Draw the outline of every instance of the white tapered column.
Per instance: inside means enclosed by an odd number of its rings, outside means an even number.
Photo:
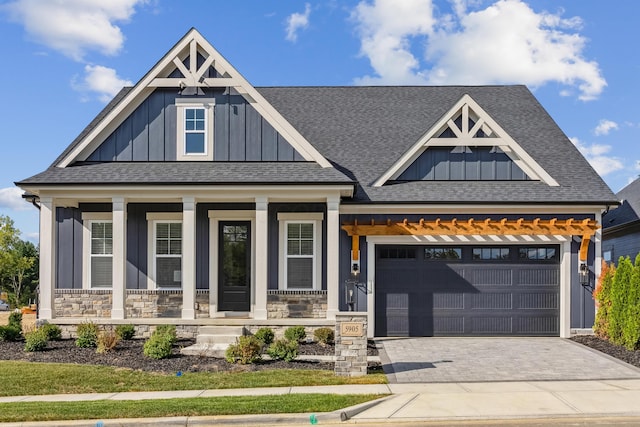
[[[40,197],[40,225],[39,238],[40,242],[39,267],[39,318],[49,320],[53,318],[53,295],[55,284],[55,262],[56,258],[55,249],[55,207],[53,199],[49,197]]]
[[[111,319],[125,319],[125,299],[126,277],[126,202],[124,198],[115,196],[112,200],[112,242],[113,246],[112,265],[112,300]]]
[[[267,278],[268,268],[268,199],[265,197],[256,197],[256,203],[255,238],[255,288],[254,319],[267,319],[267,294],[268,282]]]
[[[182,286],[183,298],[182,319],[195,319],[195,290],[196,286],[195,275],[196,269],[195,238],[195,226],[196,220],[195,199],[192,197],[183,197],[183,206],[182,261]]]
[[[339,198],[328,198],[327,201],[327,290],[327,319],[335,319],[335,315],[339,310],[339,235],[340,231],[339,216]]]

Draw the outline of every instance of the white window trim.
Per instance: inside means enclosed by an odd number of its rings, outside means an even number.
[[[83,234],[83,251],[82,270],[83,271],[82,278],[82,285],[83,289],[106,289],[104,290],[112,289],[112,287],[91,288],[91,223],[96,222],[112,222],[112,212],[82,212]]]
[[[147,283],[147,289],[152,290],[156,290],[160,289],[165,290],[182,290],[182,281],[180,287],[158,287],[156,284],[156,265],[155,261],[156,255],[156,224],[165,222],[176,223],[182,223],[183,216],[181,212],[169,213],[162,213],[148,212],[146,215],[148,226],[148,240],[147,245],[148,251],[147,272],[148,270]],[[185,269],[181,266],[181,272]]]
[[[210,224],[210,237],[209,256],[210,260],[209,281],[210,317],[225,317],[225,312],[218,311],[218,285],[219,263],[218,251],[219,245],[219,223],[222,221],[249,221],[251,224],[250,241],[251,249],[251,275],[250,280],[251,292],[250,301],[251,313],[255,312],[256,266],[256,247],[255,238],[256,216],[255,211],[241,210],[212,210],[208,212]]]
[[[176,142],[177,146],[176,153],[176,157],[178,161],[213,161],[214,122],[214,115],[215,99],[211,98],[202,99],[182,98],[176,98]],[[205,154],[186,154],[185,127],[185,110],[189,108],[205,108]]]
[[[278,213],[277,218],[279,222],[279,258],[278,281],[278,288],[281,290],[321,290],[322,282],[322,222],[324,218],[324,213],[283,213]],[[287,287],[287,270],[286,266],[287,256],[287,223],[312,223],[314,226],[314,241],[313,274],[312,289],[292,288]]]

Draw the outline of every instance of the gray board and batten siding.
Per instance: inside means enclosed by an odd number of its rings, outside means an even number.
[[[240,95],[225,94],[222,90],[207,89],[204,97],[188,97],[182,96],[175,90],[156,89],[86,160],[92,162],[131,161],[136,162],[159,161],[177,161],[176,146],[177,128],[176,99],[192,99],[196,102],[205,97],[215,99],[214,116],[214,161],[304,161],[303,157]]]
[[[55,287],[59,289],[82,289],[83,229],[82,212],[112,212],[111,203],[85,203],[76,208],[56,208],[57,262]],[[149,212],[182,212],[182,205],[178,203],[128,203],[127,208],[127,244],[126,289],[147,289],[148,267],[148,222],[145,215]],[[255,203],[199,203],[196,208],[196,289],[209,289],[210,247],[210,225],[208,210],[240,210],[255,211]],[[285,203],[274,203],[269,205],[269,242],[268,261],[269,289],[278,289],[279,251],[279,223],[277,218],[278,212],[322,212],[326,218],[326,205],[318,203],[303,204]],[[321,288],[326,291],[327,239],[326,219],[322,223],[322,279]],[[263,257],[266,254],[256,254]]]

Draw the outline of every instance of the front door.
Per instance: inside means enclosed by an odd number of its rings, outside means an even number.
[[[220,311],[250,311],[251,281],[251,221],[219,221],[219,234],[218,263],[219,267],[218,282],[218,298]]]

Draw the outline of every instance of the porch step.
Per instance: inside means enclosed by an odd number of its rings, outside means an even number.
[[[181,354],[225,358],[225,353],[230,344],[235,343],[238,338],[246,333],[243,326],[203,326],[199,328],[195,344],[189,347],[183,348]]]

